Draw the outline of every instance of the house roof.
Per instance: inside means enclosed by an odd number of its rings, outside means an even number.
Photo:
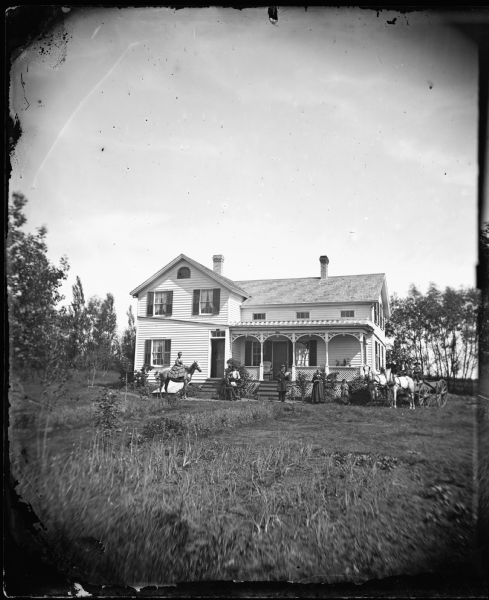
[[[143,290],[159,278],[167,271],[174,267],[179,262],[183,260],[210,277],[225,287],[247,299],[250,294],[235,282],[217,273],[183,254],[181,254],[145,281],[130,292],[131,296],[136,296]]]
[[[251,297],[243,303],[244,307],[280,304],[293,304],[363,302],[374,301],[378,300],[385,282],[385,274],[381,273],[341,276],[328,276],[325,280],[319,277],[301,278],[271,279],[236,281],[237,285],[245,289]]]

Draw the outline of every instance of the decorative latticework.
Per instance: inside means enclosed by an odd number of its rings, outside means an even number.
[[[259,367],[246,367],[247,372],[248,370],[249,378],[255,381],[258,381],[259,379]]]
[[[356,378],[360,375],[360,367],[343,367],[338,366],[336,367],[330,367],[329,370],[331,376],[334,373],[338,373],[337,377],[337,381],[341,382],[344,378],[348,382],[349,382]]]
[[[318,367],[304,367],[300,366],[302,367],[296,367],[296,378],[298,377],[299,373],[302,373],[308,380],[312,380],[312,376],[316,371]]]

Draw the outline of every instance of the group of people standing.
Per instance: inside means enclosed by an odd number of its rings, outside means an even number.
[[[312,402],[313,404],[325,402],[325,376],[318,368],[312,378],[312,382],[313,386],[312,391]],[[291,374],[288,372],[285,364],[283,364],[275,378],[277,381],[277,388],[279,395],[279,401],[284,402],[287,391],[287,383],[291,378]],[[349,394],[350,396],[349,385],[344,378],[340,386],[341,394],[341,401],[345,404],[350,404]]]
[[[227,399],[232,400],[236,400],[240,398],[239,388],[240,390],[241,377],[238,369],[231,358],[227,362],[227,366],[224,374],[225,394]],[[312,404],[324,402],[325,396],[325,376],[318,368],[312,378]],[[279,396],[279,401],[284,402],[291,377],[291,373],[287,369],[286,365],[282,364],[280,369],[275,378],[277,381],[277,389]],[[169,375],[174,378],[184,377],[185,370],[181,352],[179,352]],[[346,404],[349,404],[349,386],[344,378],[340,386],[341,392],[341,401]]]

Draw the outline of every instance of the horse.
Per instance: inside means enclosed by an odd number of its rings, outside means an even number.
[[[168,376],[171,370],[171,366],[164,369],[155,374],[155,378],[159,381],[159,396],[161,397],[162,388],[164,387],[166,397],[168,394],[168,385],[170,381],[184,384],[183,389],[182,398],[187,400],[187,387],[190,382],[195,371],[202,372],[202,371],[197,361],[195,361],[189,366],[184,366],[185,373],[183,377],[175,378]]]
[[[367,388],[372,402],[377,401],[380,395],[379,390],[387,390],[387,378],[384,367],[382,367],[379,372],[374,371],[370,366],[367,367],[363,366],[364,373],[364,377],[367,382]]]
[[[415,383],[412,377],[406,375],[398,376],[392,372],[392,368],[387,368],[386,371],[387,384],[392,394],[392,407],[397,408],[397,395],[399,390],[406,392],[409,398],[410,405],[409,410],[415,410]]]

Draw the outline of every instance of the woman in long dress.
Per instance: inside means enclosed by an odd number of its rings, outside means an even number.
[[[176,379],[181,378],[183,378],[185,374],[185,369],[182,358],[182,352],[178,352],[177,359],[176,359],[174,364],[169,373],[169,376]]]
[[[312,403],[320,403],[324,402],[324,382],[322,374],[318,368],[313,376],[312,381],[313,385],[312,394]]]

